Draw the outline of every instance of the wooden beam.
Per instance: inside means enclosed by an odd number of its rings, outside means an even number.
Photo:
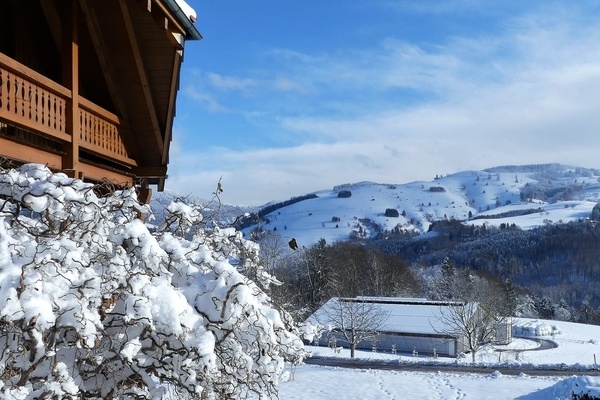
[[[179,49],[183,49],[183,41],[179,39],[176,35],[183,37],[185,37],[185,29],[176,19],[172,17],[164,6],[155,0],[138,0],[140,7],[151,13],[154,20],[159,29],[164,30],[168,40],[174,46]],[[157,6],[152,5],[156,2]]]
[[[158,5],[152,11],[159,9],[165,17],[169,19],[170,25],[176,29],[171,29],[172,32],[180,33],[185,36],[186,31],[184,27],[172,16],[170,10],[164,5],[162,1],[154,0],[154,4]]]
[[[140,178],[161,178],[166,176],[167,172],[167,166],[163,167],[138,167],[133,169],[133,173]]]
[[[79,5],[77,0],[71,0],[70,29],[67,28],[63,29],[65,50],[63,54],[63,80],[71,90],[71,100],[67,107],[67,132],[71,137],[71,142],[65,146],[66,154],[63,159],[63,169],[73,171],[73,176],[78,176],[79,160],[80,125],[79,110],[79,46],[78,25]]]
[[[93,180],[98,181],[107,180],[113,183],[123,186],[132,187],[134,183],[134,179],[132,175],[121,173],[118,171],[103,168],[92,164],[86,163],[82,161],[79,168],[82,173],[84,178]]]
[[[90,0],[79,0],[86,22],[103,74],[109,92],[114,105],[122,118],[129,120],[126,106],[123,100],[124,97],[114,79],[115,73],[109,58],[106,44],[102,35],[97,15],[92,5]]]
[[[0,156],[8,158],[21,163],[35,163],[47,165],[50,169],[58,170],[62,170],[62,156],[53,152],[48,151],[10,140],[0,136]]]
[[[169,101],[167,113],[167,125],[165,128],[165,138],[162,157],[162,164],[167,166],[169,159],[169,150],[172,137],[173,119],[174,121],[175,113],[176,97],[179,84],[179,77],[182,55],[181,51],[175,51],[174,56],[172,74],[169,95]]]
[[[157,146],[161,155],[164,147],[164,143],[156,110],[152,96],[152,92],[150,86],[149,81],[142,58],[140,47],[134,30],[132,20],[127,3],[127,0],[119,0],[119,2],[127,33],[137,70],[150,119],[153,128],[154,136]]]
[[[61,20],[58,12],[56,8],[56,2],[51,0],[39,0],[47,22],[54,40],[59,52],[63,51],[62,40],[63,36]]]

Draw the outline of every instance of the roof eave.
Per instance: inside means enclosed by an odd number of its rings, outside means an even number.
[[[176,0],[164,0],[165,3],[183,25],[185,29],[186,33],[185,38],[188,40],[198,40],[202,39],[202,36],[188,16],[184,12],[179,5]]]

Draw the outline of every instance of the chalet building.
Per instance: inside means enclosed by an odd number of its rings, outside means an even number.
[[[452,327],[448,327],[446,316],[451,314],[451,308],[466,305],[466,303],[450,301],[434,301],[421,298],[368,297],[358,297],[354,298],[332,298],[307,319],[307,323],[324,325],[326,331],[322,336],[318,344],[323,345],[329,345],[333,342],[342,347],[347,345],[338,325],[341,320],[349,321],[353,319],[359,320],[364,319],[359,315],[349,315],[353,312],[351,307],[338,304],[368,303],[374,306],[368,311],[385,315],[384,321],[373,337],[358,344],[357,349],[372,350],[374,346],[378,351],[392,351],[454,357],[467,351],[465,344],[466,340],[461,332],[455,332]],[[495,342],[499,344],[508,344],[512,339],[510,325],[503,322],[496,327],[496,335]],[[466,308],[477,313],[477,304],[469,303],[474,306]]]
[[[202,39],[194,24],[195,16],[192,9],[182,0],[2,0],[0,4],[0,158],[19,164],[31,162],[43,164],[56,171],[64,171],[70,176],[94,182],[106,180],[125,186],[138,185],[141,197],[149,198],[149,185],[156,185],[159,191],[164,190],[180,71],[185,41]]]

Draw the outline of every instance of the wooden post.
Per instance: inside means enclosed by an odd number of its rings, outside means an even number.
[[[79,41],[78,22],[79,6],[77,0],[71,0],[70,30],[68,23],[63,30],[64,36],[63,41],[65,48],[63,55],[63,77],[64,85],[71,90],[71,96],[70,103],[67,107],[67,132],[71,138],[71,143],[67,143],[65,147],[66,153],[63,159],[63,168],[68,175],[75,178],[82,178],[79,168],[80,115],[79,104]]]

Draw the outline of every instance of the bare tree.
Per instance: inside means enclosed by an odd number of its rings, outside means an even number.
[[[354,298],[333,298],[324,305],[322,317],[328,321],[321,321],[333,326],[335,331],[339,333],[344,341],[348,343],[351,351],[351,358],[354,358],[357,345],[362,342],[368,340],[372,340],[389,317],[389,313],[381,309],[372,299],[360,297]]]
[[[442,329],[436,329],[437,332],[446,335],[457,337],[459,342],[471,353],[472,361],[475,362],[476,353],[486,344],[493,340],[495,336],[498,320],[494,314],[489,312],[486,308],[479,303],[471,302],[457,302],[444,306],[440,311],[440,320],[445,327]]]
[[[265,269],[268,273],[272,274],[285,259],[290,256],[291,252],[286,241],[281,236],[271,231],[266,231],[257,242],[260,246],[260,257]]]

